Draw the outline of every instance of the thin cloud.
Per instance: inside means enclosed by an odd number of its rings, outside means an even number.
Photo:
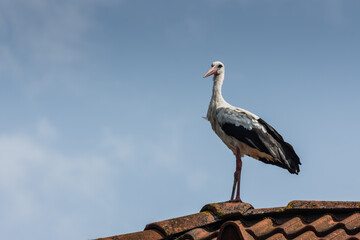
[[[2,198],[1,210],[2,214],[0,221],[3,229],[9,229],[5,232],[13,231],[15,238],[26,237],[16,230],[21,226],[24,230],[32,226],[32,231],[36,232],[41,230],[31,224],[36,221],[38,226],[49,226],[48,234],[54,235],[59,239],[80,234],[85,234],[87,221],[82,212],[81,208],[70,213],[66,210],[71,206],[78,205],[90,209],[94,203],[104,206],[104,196],[108,192],[112,192],[115,187],[111,180],[114,175],[111,167],[106,160],[101,157],[92,155],[76,156],[66,156],[43,145],[34,138],[23,134],[14,134],[10,135],[0,135],[0,190]],[[78,219],[79,228],[76,232],[68,230],[76,230],[63,225],[64,222],[73,222],[74,219]],[[60,226],[64,227],[60,232],[53,232]]]
[[[169,170],[174,170],[178,167],[181,149],[181,137],[178,132],[178,126],[172,125],[167,125],[158,130],[158,136],[147,136],[140,134],[134,133],[130,136],[125,134],[122,135],[115,133],[108,128],[104,132],[104,136],[101,142],[101,144],[104,148],[109,150],[110,157],[117,159],[117,161],[129,167],[137,167],[146,165],[159,167],[160,166]]]
[[[55,126],[49,122],[49,120],[45,118],[42,118],[37,124],[37,129],[40,136],[46,140],[53,140],[57,138],[58,136],[58,132]]]
[[[24,87],[31,97],[45,91],[52,86],[63,82],[70,85],[66,77],[61,76],[63,72],[69,72],[65,69],[76,62],[82,61],[86,53],[82,52],[82,45],[88,41],[88,34],[92,29],[94,19],[92,15],[93,10],[101,6],[108,6],[112,4],[119,4],[114,1],[100,1],[96,0],[88,1],[74,0],[76,1],[19,0],[21,1],[0,1],[0,31],[2,38],[0,41],[0,76],[6,79],[18,81],[18,85]],[[77,81],[73,79],[69,82]]]
[[[3,24],[1,30],[5,35],[8,40],[15,39],[11,43],[11,48],[14,52],[18,52],[17,57],[30,60],[64,62],[71,60],[76,56],[76,50],[73,46],[81,40],[88,27],[88,21],[86,17],[86,8],[82,9],[78,2],[70,2],[66,1],[58,2],[51,2],[42,0],[36,1],[8,1],[2,1],[0,6]]]

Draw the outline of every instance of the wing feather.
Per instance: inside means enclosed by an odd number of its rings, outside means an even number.
[[[218,108],[216,117],[218,122],[225,133],[248,145],[248,146],[256,149],[271,156],[274,159],[264,158],[259,158],[263,162],[279,166],[288,170],[289,172],[298,174],[299,170],[300,161],[292,146],[283,140],[282,136],[273,128],[263,120],[255,115],[245,110],[237,108]]]

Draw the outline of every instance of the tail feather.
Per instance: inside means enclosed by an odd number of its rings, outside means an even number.
[[[285,156],[282,156],[282,154],[278,154],[277,156],[272,156],[277,158],[287,166],[287,167],[281,166],[284,168],[288,169],[289,172],[292,173],[298,174],[300,171],[299,165],[301,165],[300,159],[296,153],[292,145],[284,141],[283,137],[272,127],[263,120],[262,119],[258,119],[259,123],[261,123],[266,129],[268,134],[272,135],[270,136],[276,141],[275,146],[284,153]]]

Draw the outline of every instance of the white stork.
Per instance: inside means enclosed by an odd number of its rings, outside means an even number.
[[[299,170],[300,160],[293,148],[289,143],[285,142],[280,134],[263,120],[254,114],[246,110],[235,107],[226,102],[222,96],[221,90],[224,79],[225,68],[223,63],[217,61],[212,63],[211,68],[204,76],[205,78],[213,74],[213,88],[212,95],[207,114],[207,120],[210,121],[212,128],[219,137],[236,156],[236,170],[234,174],[234,180],[231,198],[231,201],[241,201],[240,196],[240,179],[242,164],[241,156],[247,155],[268,164],[273,164],[288,170],[291,173],[299,174]],[[236,198],[234,199],[235,188],[237,189]]]

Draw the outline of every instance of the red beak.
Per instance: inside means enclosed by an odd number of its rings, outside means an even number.
[[[213,67],[202,77],[205,78],[209,76],[212,75],[217,72],[217,68],[216,67]]]

